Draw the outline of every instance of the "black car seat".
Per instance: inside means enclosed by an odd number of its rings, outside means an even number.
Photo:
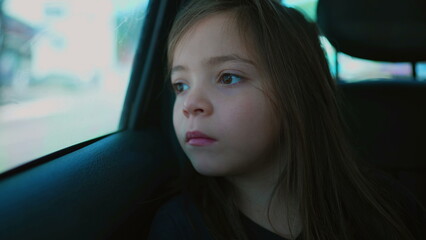
[[[367,81],[347,83],[339,81],[342,92],[344,110],[353,140],[362,157],[377,167],[391,174],[415,194],[422,203],[426,206],[426,83],[417,77],[415,71],[416,62],[426,61],[426,0],[406,0],[402,1],[392,0],[319,0],[317,10],[317,21],[321,31],[338,51],[356,57],[376,61],[399,62],[411,62],[413,67],[413,74],[411,79],[402,81],[397,79],[367,79],[375,81]]]

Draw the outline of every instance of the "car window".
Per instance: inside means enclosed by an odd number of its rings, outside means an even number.
[[[337,55],[339,68],[338,69],[339,79],[348,82],[361,81],[371,79],[387,79],[408,80],[412,80],[412,68],[411,63],[393,63],[372,61],[358,58],[352,57],[343,53],[338,53]],[[318,0],[282,0],[281,2],[286,5],[293,7],[301,11],[309,18],[314,21],[316,20],[316,9]],[[336,52],[334,48],[324,36],[321,40],[327,56],[332,74],[336,76]],[[424,62],[416,63],[417,79],[422,81],[426,80],[426,63]]]
[[[0,172],[75,144],[117,131],[123,104],[132,68],[132,63],[149,0],[106,0],[98,1],[76,0],[1,0],[0,39]]]

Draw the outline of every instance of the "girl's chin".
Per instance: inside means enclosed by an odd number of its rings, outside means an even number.
[[[192,162],[192,164],[195,170],[200,174],[206,176],[216,177],[225,176],[229,175],[229,169],[222,168],[224,167],[222,166],[212,166],[211,164],[207,164],[198,162],[196,163]]]
[[[224,173],[220,171],[216,171],[213,169],[197,168],[194,169],[200,174],[204,176],[217,177],[227,175],[225,174]]]

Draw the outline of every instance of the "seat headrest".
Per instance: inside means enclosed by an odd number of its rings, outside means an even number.
[[[426,61],[426,0],[319,0],[317,8],[317,21],[322,33],[326,36],[337,51],[356,57],[378,61],[401,62],[413,62]]]

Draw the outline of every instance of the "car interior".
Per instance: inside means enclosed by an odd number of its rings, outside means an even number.
[[[167,36],[175,16],[186,0],[151,0],[149,4],[134,62],[120,123],[120,131],[69,147],[0,174],[0,239],[143,239],[147,237],[154,214],[163,201],[150,201],[162,193],[177,176],[185,156],[176,139],[172,125],[172,112],[174,93],[167,88],[165,54]],[[337,73],[336,80],[341,91],[342,107],[350,131],[349,136],[362,158],[399,181],[417,197],[422,204],[426,206],[426,107],[426,82],[416,75],[415,64],[426,60],[426,3],[422,0],[408,0],[403,2],[394,0],[369,1],[365,0],[318,0],[317,23],[322,33],[338,51],[355,57],[377,61],[394,62],[410,62],[413,66],[412,79],[372,79],[348,83],[340,80]]]
[[[370,79],[366,81],[353,82],[349,83],[339,82],[342,93],[342,109],[345,113],[347,123],[351,132],[350,137],[362,158],[376,167],[390,174],[407,187],[424,205],[426,201],[426,165],[423,147],[426,141],[423,135],[426,131],[425,123],[426,113],[424,107],[426,103],[426,87],[425,82],[418,79],[415,66],[417,62],[426,61],[426,33],[422,30],[426,25],[426,17],[421,10],[426,9],[426,1],[408,1],[403,4],[397,1],[386,1],[386,9],[383,9],[382,1],[375,2],[354,0],[325,0],[318,2],[317,13],[319,26],[323,33],[339,52],[364,59],[389,62],[410,62],[412,66],[412,77],[404,80],[394,79]]]

